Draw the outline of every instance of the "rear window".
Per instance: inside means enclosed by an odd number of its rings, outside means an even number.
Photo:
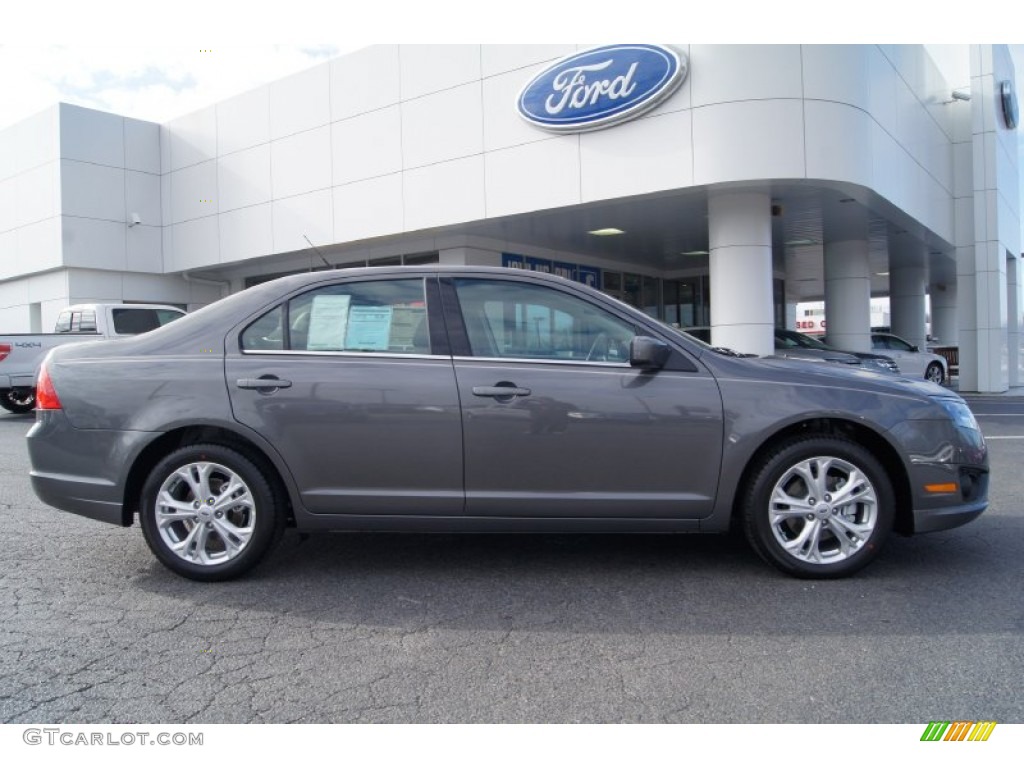
[[[131,335],[145,333],[182,317],[182,313],[169,309],[139,308],[117,308],[112,310],[114,333],[121,335]]]

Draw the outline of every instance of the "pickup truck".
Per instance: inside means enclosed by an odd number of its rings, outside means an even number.
[[[0,336],[0,407],[14,413],[25,413],[34,409],[36,398],[36,379],[39,367],[48,351],[54,347],[73,342],[90,341],[136,335],[153,329],[184,316],[185,312],[173,306],[142,304],[80,304],[68,307],[59,314],[54,332],[46,334],[14,334]]]

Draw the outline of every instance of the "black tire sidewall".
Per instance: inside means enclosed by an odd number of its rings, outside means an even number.
[[[795,438],[779,446],[764,459],[752,476],[744,498],[744,529],[751,545],[762,558],[789,574],[805,578],[839,578],[851,575],[869,564],[877,555],[892,527],[895,514],[895,497],[890,477],[880,462],[862,446],[842,437],[824,436]],[[868,539],[858,551],[842,561],[824,564],[807,563],[792,556],[777,542],[771,527],[769,512],[772,489],[785,472],[801,461],[816,456],[832,456],[848,462],[867,475],[875,491],[878,504],[875,527]]]
[[[180,448],[159,461],[148,475],[141,494],[139,518],[146,542],[159,561],[175,573],[190,579],[201,581],[221,581],[238,577],[256,566],[279,536],[284,526],[284,514],[269,481],[254,463],[234,449],[217,445],[199,445]],[[239,475],[248,487],[253,497],[256,511],[253,533],[243,552],[228,562],[215,565],[202,565],[188,562],[174,553],[161,538],[156,520],[156,498],[161,486],[170,475],[181,467],[196,462],[210,462],[222,465]]]
[[[0,407],[14,414],[23,414],[31,412],[36,407],[36,398],[33,392],[28,402],[22,402],[17,399],[13,390],[7,390],[0,398]]]

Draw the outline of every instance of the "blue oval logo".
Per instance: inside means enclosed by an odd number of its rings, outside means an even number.
[[[546,130],[563,133],[596,130],[629,120],[655,107],[674,92],[686,78],[687,63],[684,55],[665,47],[646,44],[621,44],[598,47],[562,59],[532,79],[520,92],[517,103],[519,113],[527,122]]]

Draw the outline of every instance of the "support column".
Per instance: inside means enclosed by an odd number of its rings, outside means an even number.
[[[1021,373],[1021,307],[1020,262],[1019,258],[1008,254],[1007,259],[1007,328],[1008,362],[1008,383],[1009,387],[1021,386],[1023,380]]]
[[[774,355],[774,336],[770,194],[758,192],[712,193],[708,201],[710,254],[709,263],[711,334],[713,344],[760,355]]]
[[[929,295],[931,310],[931,332],[933,343],[939,346],[954,346],[958,344],[957,320],[957,283],[950,284],[932,284],[929,289]]]
[[[902,337],[922,350],[926,348],[926,334],[925,286],[927,281],[927,246],[907,235],[891,237],[889,244],[890,278],[890,323],[893,333]]]
[[[826,242],[824,247],[825,311],[827,340],[830,345],[842,350],[870,352],[870,278],[869,245],[865,235],[865,239]]]

